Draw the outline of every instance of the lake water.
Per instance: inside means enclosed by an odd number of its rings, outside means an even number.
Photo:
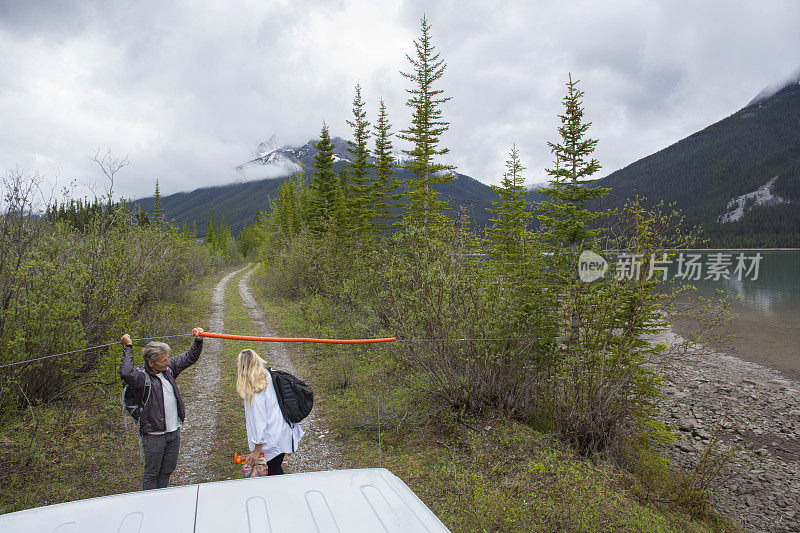
[[[733,308],[738,316],[728,327],[735,335],[734,339],[720,348],[731,355],[776,369],[793,378],[800,379],[800,250],[719,250],[697,251],[702,257],[699,262],[704,265],[719,259],[716,253],[731,254],[730,278],[690,280],[697,288],[697,296],[713,296],[717,290],[721,290],[733,300]],[[757,279],[753,279],[753,272],[739,280],[733,274],[738,253],[744,253],[745,266],[750,266],[756,253],[761,254]],[[689,320],[676,324],[677,333],[684,334],[693,326]],[[670,265],[672,276],[677,270],[677,265]],[[702,274],[704,279],[708,275],[707,269]]]

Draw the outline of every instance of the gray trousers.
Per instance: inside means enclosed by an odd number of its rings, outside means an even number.
[[[160,435],[145,434],[141,436],[142,448],[145,464],[143,479],[143,490],[168,487],[170,477],[177,465],[180,442],[180,428],[178,430]]]

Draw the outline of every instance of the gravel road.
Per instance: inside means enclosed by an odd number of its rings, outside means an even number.
[[[218,339],[205,339],[202,353],[199,361],[178,377],[178,388],[185,382],[187,392],[184,396],[186,417],[182,427],[180,453],[177,468],[170,481],[171,486],[190,484],[217,480],[207,467],[209,456],[213,451],[217,436],[217,424],[219,411],[214,399],[217,392],[221,385],[221,371],[219,358],[222,352],[222,341]],[[215,287],[212,295],[208,331],[224,331],[224,296],[226,286],[233,277],[247,268],[247,266],[224,276]]]
[[[297,452],[287,456],[284,463],[287,473],[337,469],[348,467],[331,437],[331,433],[319,417],[320,398],[315,396],[315,406],[310,415],[301,424],[305,433]],[[260,336],[278,336],[274,328],[268,323],[264,314],[251,294],[248,285],[251,275],[256,271],[255,267],[242,277],[238,285],[240,295],[253,328],[254,334]],[[294,345],[282,343],[262,343],[256,350],[272,367],[298,375],[297,367],[293,362],[302,356]]]

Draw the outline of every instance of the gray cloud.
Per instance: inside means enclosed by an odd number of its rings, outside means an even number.
[[[422,14],[432,23],[434,43],[449,66],[440,84],[453,99],[443,107],[451,128],[443,139],[460,171],[489,183],[498,183],[512,142],[517,144],[530,182],[542,181],[551,158],[546,143],[556,139],[557,117],[568,74],[580,79],[592,136],[600,140],[596,154],[606,174],[735,112],[766,86],[788,77],[798,66],[800,13],[789,0],[768,3],[617,0],[607,3],[505,0],[495,2],[399,0],[380,3],[366,1],[167,3],[150,0],[135,2],[0,2],[0,55],[5,63],[0,80],[0,114],[11,127],[0,128],[0,170],[21,166],[64,181],[72,177],[104,187],[100,174],[86,156],[106,147],[129,156],[132,164],[119,172],[118,193],[132,198],[150,194],[158,177],[164,194],[243,179],[234,167],[248,160],[258,143],[275,134],[282,143],[298,145],[317,135],[324,120],[334,135],[347,136],[354,83],[360,82],[371,121],[383,96],[396,133],[411,116],[405,105],[407,82],[398,72],[408,68],[404,54],[412,52]]]
[[[88,22],[91,18],[94,10],[95,2],[79,0],[49,1],[36,0],[0,0],[0,31],[24,37],[38,36],[56,40],[73,36],[85,30]]]

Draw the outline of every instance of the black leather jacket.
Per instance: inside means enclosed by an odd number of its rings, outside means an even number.
[[[151,387],[150,398],[144,406],[140,418],[140,434],[166,431],[162,383],[156,374],[152,372],[147,364],[142,368],[133,366],[133,351],[131,346],[125,345],[119,371],[121,378],[139,395],[143,394],[145,386],[145,372],[150,375]],[[176,398],[179,418],[182,423],[185,416],[184,403],[174,379],[184,370],[193,364],[199,359],[202,348],[202,340],[195,339],[191,347],[187,352],[169,359],[168,368],[164,372],[164,377],[171,383]]]

